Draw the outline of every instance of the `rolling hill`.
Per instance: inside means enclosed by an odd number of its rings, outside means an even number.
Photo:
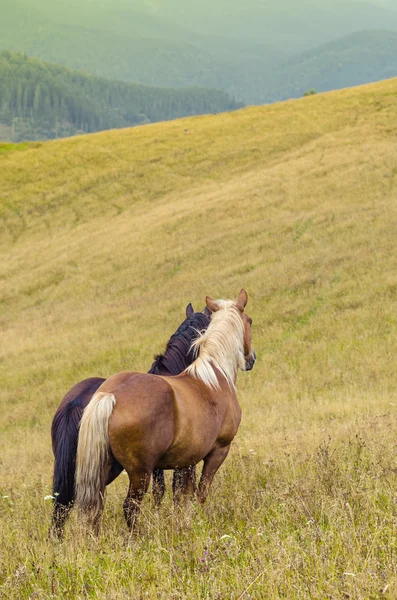
[[[170,89],[152,87],[108,80],[29,58],[25,55],[6,52],[0,52],[0,125],[8,126],[7,139],[13,141],[58,138],[85,132],[91,132],[171,119],[178,117],[196,114],[215,113],[242,107],[223,92],[201,88]]]
[[[268,106],[40,143],[0,146],[1,287],[0,506],[0,594],[10,599],[58,597],[139,598],[221,598],[250,596],[254,598],[332,598],[394,596],[397,589],[395,566],[397,393],[397,237],[397,188],[395,150],[397,135],[397,79]],[[109,489],[103,530],[98,540],[82,538],[75,514],[63,543],[54,544],[48,541],[52,460],[49,431],[51,418],[63,394],[81,378],[127,370],[145,370],[182,319],[187,302],[203,309],[205,296],[234,297],[243,285],[249,293],[248,311],[253,320],[253,344],[259,357],[252,373],[240,373],[237,384],[244,419],[228,461],[217,476],[207,505],[173,509],[170,492],[158,513],[147,496],[137,538],[127,537],[121,507],[127,482],[122,477]]]

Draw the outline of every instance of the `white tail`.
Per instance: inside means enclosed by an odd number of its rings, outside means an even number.
[[[83,512],[89,514],[91,519],[95,519],[101,513],[103,505],[103,497],[108,474],[109,458],[109,448],[108,425],[116,400],[113,394],[98,392],[93,397],[85,410],[81,421],[78,440],[76,467],[76,503]]]

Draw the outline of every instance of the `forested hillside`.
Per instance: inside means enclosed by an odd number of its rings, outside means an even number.
[[[397,76],[397,31],[365,31],[356,33],[326,44],[311,51],[307,51],[287,63],[284,68],[280,70],[279,81],[276,86],[281,98],[301,95],[303,91],[313,87],[321,91],[336,89],[389,78]]]
[[[196,88],[175,90],[107,80],[29,58],[23,55],[5,51],[0,53],[0,124],[9,128],[2,131],[2,137],[15,141],[26,139],[36,139],[62,137],[80,132],[90,132],[176,118],[183,116],[231,110],[242,106],[229,98],[224,92],[213,90]]]
[[[397,8],[393,2],[352,0],[345,2],[320,0],[304,2],[304,10],[296,0],[248,0],[243,4],[236,0],[194,1],[170,0],[165,3],[143,0],[71,0],[67,2],[39,0],[29,6],[22,0],[0,0],[0,48],[17,51],[76,69],[83,69],[99,76],[156,86],[175,87],[201,86],[221,89],[247,103],[271,102],[300,95],[308,88],[315,87],[320,91],[372,81],[396,75],[394,54],[387,49],[393,42],[384,30],[397,31]],[[340,48],[339,38],[345,38],[345,48]],[[337,46],[326,48],[322,44],[335,42]],[[359,41],[351,36],[360,32]]]
[[[32,56],[76,69],[86,70],[94,74],[110,78],[153,85],[186,87],[192,85],[214,87],[217,80],[216,60],[204,45],[200,48],[192,41],[190,32],[179,26],[170,24],[153,16],[134,11],[116,0],[114,4],[93,4],[86,0],[54,3],[47,0],[39,0],[32,6],[28,6],[21,0],[0,0],[0,49],[24,52]]]
[[[364,31],[349,35],[298,55],[292,59],[280,63],[277,68],[268,73],[264,73],[256,82],[258,89],[258,100],[263,103],[299,97],[306,91],[313,88],[318,91],[327,91],[372,82],[397,76],[397,32],[380,30],[381,31]]]

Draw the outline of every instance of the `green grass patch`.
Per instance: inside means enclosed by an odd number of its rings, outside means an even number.
[[[8,143],[0,142],[0,154],[6,154],[12,152],[18,152],[26,150],[32,148],[36,148],[40,147],[41,143],[24,143],[26,142],[18,143]]]

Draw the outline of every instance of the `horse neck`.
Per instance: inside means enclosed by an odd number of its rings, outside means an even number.
[[[157,357],[150,370],[149,373],[163,375],[177,375],[184,371],[192,362],[191,344],[194,338],[192,339],[188,336],[181,336],[170,342],[165,353]]]

